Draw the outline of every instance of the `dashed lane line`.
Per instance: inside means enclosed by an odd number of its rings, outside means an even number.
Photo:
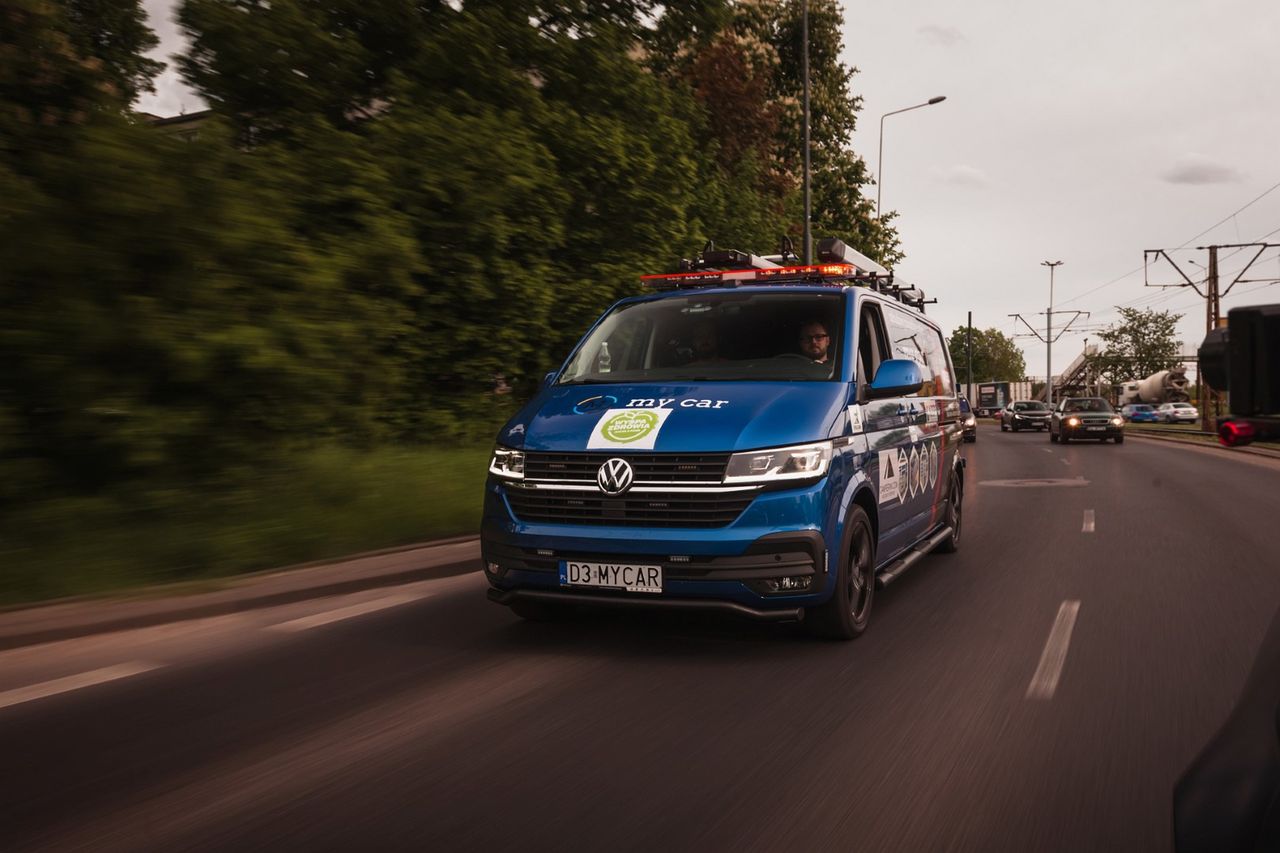
[[[403,594],[388,596],[321,613],[315,614],[268,626],[266,630],[293,632],[306,630],[401,605],[428,597],[430,593],[423,594]]]
[[[163,665],[135,661],[106,667],[10,690],[0,693],[0,709],[137,675],[159,668]]]
[[[1079,600],[1068,600],[1062,602],[1050,632],[1038,666],[1027,689],[1026,698],[1030,700],[1050,700],[1054,696],[1066,658],[1074,625],[1076,620],[1080,605]]]
[[[1093,509],[1084,509],[1082,532],[1085,533],[1091,533],[1095,532],[1095,514]]]

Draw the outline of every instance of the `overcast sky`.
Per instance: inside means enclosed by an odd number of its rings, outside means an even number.
[[[1280,239],[1280,60],[1276,55],[1280,2],[1269,0],[1079,0],[1064,4],[1023,0],[873,0],[845,3],[845,62],[860,69],[853,87],[865,100],[853,146],[876,172],[880,114],[945,94],[943,103],[886,119],[881,205],[900,214],[897,224],[907,256],[896,272],[940,301],[928,310],[948,331],[963,324],[970,309],[976,326],[1023,332],[1007,314],[1019,312],[1042,329],[1048,300],[1048,260],[1063,260],[1055,275],[1055,309],[1092,311],[1054,347],[1054,371],[1061,370],[1098,328],[1117,320],[1117,304],[1184,312],[1179,335],[1193,350],[1204,333],[1204,302],[1193,291],[1144,289],[1143,250]],[[169,68],[139,108],[164,116],[203,108]],[[168,0],[144,0],[164,58],[182,48]],[[1223,311],[1237,304],[1280,301],[1280,285],[1241,283],[1223,302]],[[1034,338],[1020,338],[1030,375],[1044,376],[1045,346]],[[1246,278],[1280,277],[1280,250],[1266,251]],[[1171,254],[1195,280],[1207,253],[1188,248]],[[1222,271],[1233,275],[1251,254],[1222,251]],[[1152,283],[1180,282],[1177,272],[1164,263],[1149,271]]]

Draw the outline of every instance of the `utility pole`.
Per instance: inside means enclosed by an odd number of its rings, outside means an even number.
[[[1046,333],[1042,334],[1020,314],[1010,314],[1011,318],[1019,320],[1039,342],[1050,347],[1070,329],[1072,324],[1084,316],[1089,316],[1088,311],[1057,311],[1057,314],[1072,314],[1071,318],[1055,335],[1052,325],[1046,329]],[[1053,404],[1053,379],[1051,374],[1044,386],[1044,399]],[[1058,265],[1063,261],[1056,261]]]
[[[811,205],[810,103],[809,34],[808,14],[809,6],[808,0],[802,0],[802,65],[803,87],[803,203],[804,210],[803,239],[803,263],[809,266],[812,262]]]
[[[1218,246],[1209,246],[1208,251],[1208,263],[1206,285],[1207,292],[1206,307],[1207,311],[1206,324],[1206,334],[1217,327],[1221,317],[1220,310],[1219,276],[1218,267]],[[1219,410],[1220,396],[1202,382],[1203,391],[1200,402],[1201,430],[1208,432],[1221,414]],[[1212,422],[1209,415],[1209,404],[1211,400],[1214,411]]]
[[[1053,403],[1052,366],[1052,344],[1053,340],[1052,329],[1053,301],[1054,277],[1055,268],[1064,262],[1060,261],[1044,261],[1041,265],[1049,267],[1050,273],[1050,281],[1049,304],[1046,314],[1046,331],[1044,340],[1047,345],[1046,391],[1047,406],[1052,409]]]
[[[969,400],[971,408],[974,404],[972,389],[973,365],[972,338],[972,312],[969,310],[966,331],[966,347],[967,357],[966,380],[966,398]]]
[[[1208,254],[1204,293],[1197,285],[1168,254],[1169,249],[1144,249],[1144,284],[1149,287],[1190,287],[1200,296],[1206,299],[1206,333],[1221,326],[1221,300],[1237,283],[1270,282],[1276,279],[1245,279],[1244,276],[1266,249],[1280,247],[1276,244],[1263,243],[1200,246],[1196,250],[1207,250]],[[1220,289],[1218,253],[1220,249],[1233,249],[1240,251],[1251,248],[1256,250],[1255,254],[1236,275],[1225,289]],[[1201,430],[1208,432],[1213,432],[1213,422],[1220,414],[1220,395],[1208,387],[1201,372],[1197,366],[1198,384],[1201,389],[1200,398]],[[1183,279],[1181,284],[1152,284],[1149,280],[1149,269],[1151,260],[1161,258],[1168,262]],[[1212,401],[1214,409],[1214,420],[1209,417],[1209,405]]]

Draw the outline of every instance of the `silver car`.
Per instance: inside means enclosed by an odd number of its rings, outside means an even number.
[[[1166,403],[1159,406],[1156,410],[1157,416],[1160,421],[1166,423],[1194,423],[1200,421],[1200,414],[1195,406],[1185,402]]]
[[[1023,429],[1043,430],[1048,428],[1051,414],[1049,409],[1043,402],[1026,400],[1010,402],[1000,413],[1000,425],[1002,431],[1019,431]]]

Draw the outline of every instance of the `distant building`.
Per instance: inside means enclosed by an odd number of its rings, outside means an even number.
[[[174,135],[185,141],[193,141],[199,138],[201,126],[205,124],[213,115],[213,110],[202,110],[196,112],[167,117],[161,117],[146,113],[138,113],[142,119],[152,126]]]

